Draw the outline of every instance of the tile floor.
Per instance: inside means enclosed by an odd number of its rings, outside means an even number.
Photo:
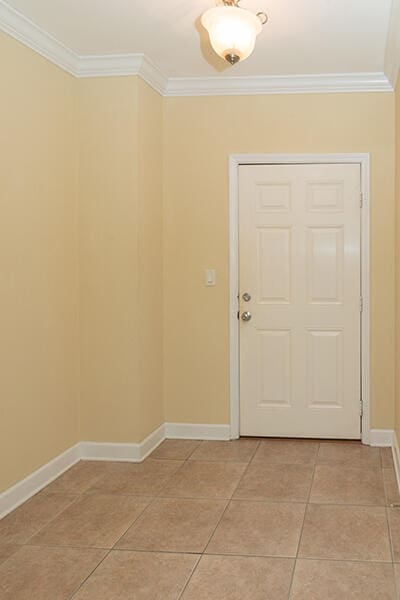
[[[400,503],[390,449],[369,448],[356,442],[242,439],[230,442],[202,442],[186,440],[167,440],[142,464],[126,463],[80,462],[46,488],[0,522],[0,600],[352,600],[400,600],[400,509],[390,505]]]

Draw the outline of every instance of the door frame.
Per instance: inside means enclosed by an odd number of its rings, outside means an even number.
[[[238,313],[239,305],[239,221],[238,213],[239,205],[239,165],[318,164],[359,164],[361,171],[361,258],[361,293],[363,305],[361,316],[361,387],[363,412],[361,420],[361,439],[364,444],[370,444],[370,156],[366,153],[348,153],[340,154],[237,154],[229,155],[229,228],[230,286],[230,439],[237,439],[240,434],[239,327]]]

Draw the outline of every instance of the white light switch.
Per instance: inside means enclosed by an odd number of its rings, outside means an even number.
[[[214,269],[207,269],[205,273],[205,286],[209,287],[211,286],[215,286],[216,284],[216,273]]]

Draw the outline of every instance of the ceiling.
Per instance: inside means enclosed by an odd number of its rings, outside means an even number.
[[[80,56],[143,53],[156,64],[166,77],[199,77],[268,76],[362,73],[382,73],[385,69],[385,54],[390,27],[392,0],[242,0],[242,6],[255,12],[264,11],[269,14],[269,21],[258,38],[255,51],[249,59],[232,68],[212,52],[205,32],[198,21],[202,13],[216,4],[213,0],[6,0],[10,5]]]

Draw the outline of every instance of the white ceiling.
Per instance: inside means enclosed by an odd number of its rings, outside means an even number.
[[[204,11],[216,5],[213,0],[6,0],[9,4],[79,55],[103,55],[144,53],[169,77],[252,76],[364,73],[382,73],[384,69],[392,0],[242,0],[242,6],[256,12],[263,10],[269,14],[269,21],[258,38],[255,51],[249,59],[235,66],[231,67],[211,51],[206,34],[199,23],[199,18]]]

